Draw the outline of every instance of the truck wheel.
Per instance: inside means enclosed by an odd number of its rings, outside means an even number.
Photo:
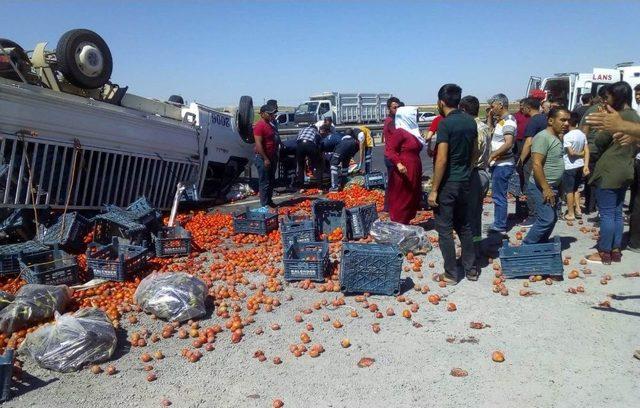
[[[9,52],[9,56],[14,63],[23,74],[27,70],[30,63],[30,59],[22,47],[16,43],[8,39],[0,38],[0,44],[5,50],[12,47],[13,51]],[[9,79],[17,81],[22,81],[9,63],[6,63],[7,67],[0,68],[0,76]]]
[[[81,88],[89,89],[93,89],[101,87],[109,81],[113,66],[112,56],[106,43],[99,35],[92,31],[84,29],[74,29],[63,34],[59,40],[56,48],[57,68],[69,82]]]
[[[252,126],[254,117],[254,111],[252,98],[249,96],[241,96],[237,113],[237,119],[238,131],[241,136],[246,142],[250,143],[254,143],[253,128]]]

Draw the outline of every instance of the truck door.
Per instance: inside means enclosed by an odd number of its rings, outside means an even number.
[[[541,89],[542,78],[538,77],[531,76],[528,83],[525,96],[529,96],[532,90]]]
[[[330,111],[330,103],[328,102],[323,102],[319,104],[318,113],[318,120],[323,120],[325,116],[326,117],[330,117],[331,116]]]

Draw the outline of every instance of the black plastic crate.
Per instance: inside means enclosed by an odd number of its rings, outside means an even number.
[[[334,200],[318,200],[312,203],[312,218],[316,236],[316,240],[320,240],[322,235],[328,235],[338,228],[342,230],[345,241],[347,237],[347,221],[345,205],[344,201]]]
[[[560,238],[556,236],[551,242],[538,244],[525,244],[515,247],[510,246],[508,240],[503,240],[503,245],[499,250],[499,256],[503,275],[508,278],[525,277],[536,275],[563,276],[563,266],[561,252],[562,248]]]
[[[11,396],[11,392],[10,392],[12,381],[14,361],[14,349],[6,349],[4,355],[0,356],[0,398],[0,402],[4,402],[9,400]]]
[[[124,209],[114,205],[105,205],[107,212],[114,212],[124,217],[143,225],[152,232],[155,232],[162,227],[161,213],[151,206],[146,197],[142,196],[136,200]]]
[[[299,242],[294,238],[293,243],[285,250],[283,259],[284,271],[284,279],[287,281],[293,281],[309,279],[313,281],[322,282],[329,265],[329,246],[328,242]]]
[[[73,249],[78,249],[82,247],[84,237],[89,230],[90,224],[88,220],[76,212],[72,212],[60,217],[54,224],[44,230],[39,239],[43,244],[51,246],[57,245],[62,248]]]
[[[142,196],[129,205],[125,210],[134,216],[136,221],[146,226],[151,229],[157,229],[161,227],[161,213],[154,208],[152,206],[149,202],[146,197]]]
[[[369,190],[372,189],[386,189],[386,178],[385,174],[379,171],[374,171],[364,175],[364,187]]]
[[[367,292],[372,294],[389,295],[396,295],[400,293],[400,277],[403,259],[403,255],[395,245],[377,244],[344,243],[342,249],[340,281],[341,291],[345,293],[362,293]]]
[[[233,225],[235,233],[266,235],[272,231],[278,229],[278,214],[276,213],[256,211],[257,210],[251,210],[247,207],[243,212],[234,213],[233,220]]]
[[[20,269],[23,277],[27,283],[34,284],[57,285],[63,284],[70,285],[78,283],[79,269],[75,257],[55,247],[53,250],[23,255],[19,258]]]
[[[16,209],[9,213],[7,217],[0,222],[0,241],[14,242],[21,241],[26,241],[32,239],[35,234],[35,228],[34,224],[33,211],[32,211],[21,208],[20,209]]]
[[[49,251],[49,248],[45,245],[35,241],[26,241],[28,242],[5,245],[0,246],[0,276],[16,274],[20,272],[19,258],[21,255]]]
[[[377,214],[376,204],[368,204],[362,206],[354,207],[346,210],[348,219],[348,239],[358,239],[367,237],[369,234],[371,226],[378,218],[378,212]]]
[[[189,255],[191,251],[191,242],[192,238],[190,232],[179,226],[175,226],[171,227],[162,227],[154,237],[155,243],[156,257],[163,257],[182,256]]]
[[[132,273],[142,268],[146,263],[149,258],[149,252],[145,246],[129,245],[119,243],[118,239],[115,236],[111,244],[100,248],[96,243],[90,244],[87,253],[87,268],[94,278],[100,278],[117,281],[123,281]]]
[[[111,211],[97,215],[92,220],[94,223],[94,230],[93,241],[102,245],[109,245],[112,241],[112,237],[117,237],[126,240],[128,244],[141,245],[143,241],[149,242],[150,234],[147,228],[143,225],[122,214],[122,210],[118,211]]]
[[[309,219],[297,219],[287,215],[282,220],[280,228],[283,248],[285,251],[292,244],[294,239],[297,239],[297,242],[301,243],[312,242],[315,240],[315,232],[313,220]]]

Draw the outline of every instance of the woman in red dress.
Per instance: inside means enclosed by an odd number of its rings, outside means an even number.
[[[389,213],[391,221],[398,222],[407,225],[416,215],[420,202],[422,187],[421,189],[422,166],[420,156],[423,145],[416,120],[417,108],[413,107],[402,107],[397,110],[395,118],[395,129],[392,137],[388,139],[385,148],[385,157],[391,161],[394,166],[388,176],[388,183],[387,190]]]

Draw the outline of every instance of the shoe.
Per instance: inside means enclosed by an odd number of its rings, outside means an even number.
[[[592,263],[607,265],[611,265],[611,254],[607,252],[603,252],[599,251],[599,252],[586,256],[585,258],[587,262]]]
[[[466,273],[466,279],[470,281],[477,281],[479,277],[479,269],[478,267],[474,265],[472,269]]]
[[[617,263],[621,262],[622,256],[622,254],[620,250],[618,249],[616,250],[612,250],[610,257],[611,257],[611,262],[615,262]]]
[[[529,217],[527,218],[519,224],[518,225],[519,227],[524,228],[529,228],[533,226],[535,221],[535,219],[531,217]]]
[[[447,285],[451,285],[454,286],[458,284],[458,282],[454,277],[449,274],[445,272],[445,273],[440,274],[439,279],[441,281],[443,281],[447,283]]]
[[[506,230],[504,229],[497,228],[493,226],[488,229],[489,234],[490,233],[493,233],[506,234]]]
[[[329,190],[329,192],[338,192],[341,190],[337,187],[331,187]]]

